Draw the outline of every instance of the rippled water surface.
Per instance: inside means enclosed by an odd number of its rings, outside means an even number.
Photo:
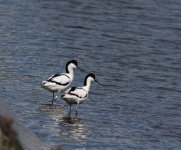
[[[40,137],[45,142],[53,146],[60,145],[65,149],[75,149],[79,150],[90,149],[104,149],[114,150],[119,149],[130,150],[153,150],[179,150],[181,146],[181,29],[181,0],[168,0],[164,1],[154,0],[94,0],[90,1],[78,0],[74,1],[58,0],[0,0],[0,100],[10,105],[16,116],[30,129]],[[95,73],[99,81],[106,86],[102,87],[95,83],[91,87],[89,98],[79,108],[79,117],[70,124],[62,118],[68,114],[69,107],[60,99],[57,107],[52,109],[41,104],[47,104],[51,99],[52,94],[41,88],[41,81],[53,74],[59,72],[65,72],[65,63],[71,59],[76,59],[81,67]],[[83,84],[84,74],[75,69],[75,78],[72,85],[79,86]]]

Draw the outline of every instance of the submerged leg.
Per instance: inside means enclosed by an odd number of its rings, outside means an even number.
[[[77,117],[78,113],[78,103],[76,106],[76,110],[75,119]]]
[[[53,106],[53,103],[55,100],[54,96],[55,98],[54,93],[53,91],[53,95],[52,104]]]
[[[71,106],[73,105],[69,105],[70,108],[69,113],[69,119],[71,119]]]

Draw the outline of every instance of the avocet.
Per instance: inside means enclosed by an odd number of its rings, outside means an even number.
[[[89,90],[90,90],[90,86],[92,81],[96,81],[99,84],[103,86],[103,85],[99,83],[96,79],[94,74],[92,73],[90,73],[85,77],[84,82],[84,86],[80,87],[71,87],[66,91],[65,92],[61,97],[64,101],[68,103],[70,107],[69,116],[70,119],[71,117],[71,108],[73,104],[76,104],[76,116],[74,117],[77,117],[78,113],[77,108],[79,104],[83,103],[88,96]]]

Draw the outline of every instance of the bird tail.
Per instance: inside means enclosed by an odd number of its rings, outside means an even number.
[[[44,85],[48,82],[46,81],[42,81],[42,86],[46,86]]]
[[[42,81],[42,85],[41,83],[42,87],[46,88],[44,87],[48,87],[52,85],[52,83],[45,80],[46,81]]]
[[[64,94],[60,96],[62,97],[60,98],[64,98],[65,94]]]

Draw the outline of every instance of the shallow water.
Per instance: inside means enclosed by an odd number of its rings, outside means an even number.
[[[79,150],[88,149],[107,149],[111,150],[118,149],[130,150],[131,149],[178,150],[181,145],[181,66],[181,0],[166,1],[146,0],[117,0],[113,1],[103,0],[98,0],[86,1],[82,0],[72,1],[46,0],[17,0],[13,1],[9,0],[0,0],[0,50],[0,100],[8,103],[19,119],[45,142],[53,146],[60,145],[65,149],[75,149]],[[91,87],[89,98],[79,108],[79,115],[77,119],[70,123],[64,118],[67,115],[69,108],[63,101],[59,100],[57,108],[50,108],[43,104],[47,104],[51,99],[52,94],[41,88],[41,81],[53,74],[59,72],[64,72],[66,62],[71,59],[78,60],[80,67],[84,68],[95,73],[99,81],[106,86],[102,87],[95,83]],[[85,75],[75,69],[75,79],[71,85],[81,86]]]

